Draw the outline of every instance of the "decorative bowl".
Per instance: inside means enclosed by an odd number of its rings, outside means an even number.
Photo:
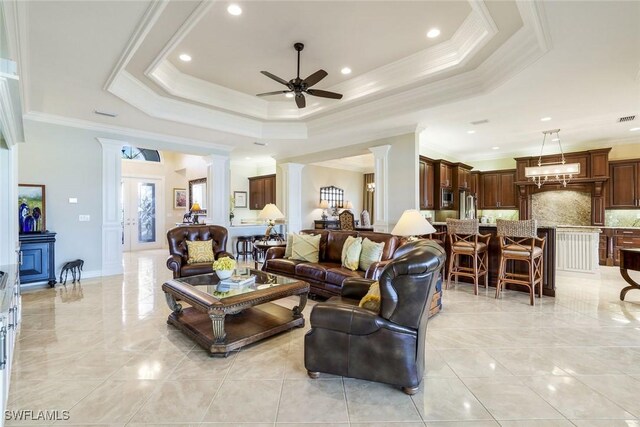
[[[215,272],[218,277],[222,280],[230,278],[232,276],[233,270],[216,270]]]

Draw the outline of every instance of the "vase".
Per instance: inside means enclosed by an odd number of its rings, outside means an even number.
[[[216,270],[216,275],[222,280],[230,278],[233,272],[233,270]]]

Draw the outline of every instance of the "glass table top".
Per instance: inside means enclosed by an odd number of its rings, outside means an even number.
[[[247,268],[238,268],[234,270],[232,278],[240,279],[255,276],[255,281],[244,285],[232,285],[221,283],[221,281],[215,273],[206,274],[180,278],[175,280],[189,285],[218,299],[223,299],[256,291],[299,282],[298,280],[268,273],[258,270]]]

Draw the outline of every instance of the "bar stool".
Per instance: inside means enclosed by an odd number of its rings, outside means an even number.
[[[543,277],[543,253],[546,239],[537,237],[537,225],[536,220],[528,220],[512,221],[497,219],[497,234],[500,240],[500,261],[496,291],[496,299],[500,296],[503,286],[508,283],[528,286],[530,293],[530,304],[535,305],[535,288],[538,284],[539,296],[542,297]],[[514,267],[517,261],[527,264],[528,274],[519,273],[509,270],[508,266]],[[515,261],[508,265],[506,261]]]
[[[480,278],[484,275],[484,282],[485,288],[488,288],[488,246],[491,235],[479,235],[479,221],[476,219],[458,220],[454,219],[447,219],[447,232],[449,239],[451,250],[446,288],[447,290],[453,275],[457,284],[458,276],[469,277],[473,279],[474,287],[474,294],[478,296],[478,287]],[[460,256],[470,257],[470,266],[460,266]]]
[[[265,234],[261,234],[259,235],[255,235],[253,236],[252,245],[252,253],[253,261],[256,262],[260,261],[260,254],[258,250],[253,244],[254,242],[259,241],[266,240],[266,238]]]
[[[236,242],[236,258],[239,260],[241,256],[244,256],[246,261],[246,258],[253,255],[253,236],[238,236]]]

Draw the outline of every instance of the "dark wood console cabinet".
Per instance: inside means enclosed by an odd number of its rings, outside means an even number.
[[[266,175],[253,177],[249,177],[249,206],[250,210],[262,210],[264,206],[270,203],[276,204],[276,177],[275,173],[270,175]]]
[[[47,281],[52,288],[56,283],[55,262],[55,252],[56,232],[48,232],[20,234],[19,238],[20,244],[20,250],[19,257],[20,265],[19,269],[20,281],[23,284]]]

